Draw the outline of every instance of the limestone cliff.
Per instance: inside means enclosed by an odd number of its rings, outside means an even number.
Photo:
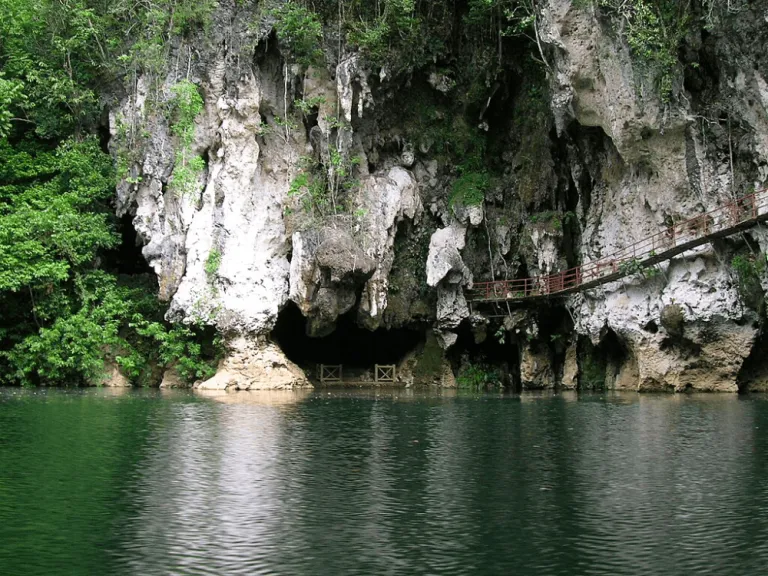
[[[147,261],[155,270],[171,319],[213,325],[230,341],[231,353],[211,387],[266,387],[273,372],[279,387],[303,386],[307,381],[267,338],[290,301],[300,309],[314,338],[332,333],[340,316],[354,314],[358,325],[369,330],[410,327],[443,346],[434,372],[443,373],[450,358],[457,373],[473,362],[505,363],[513,374],[506,381],[526,388],[591,387],[596,379],[611,388],[738,391],[744,363],[761,331],[764,305],[749,303],[730,264],[735,254],[766,249],[766,236],[759,230],[699,248],[663,264],[654,276],[640,274],[539,308],[470,308],[464,292],[475,281],[516,278],[559,271],[600,257],[674,222],[702,213],[768,181],[768,11],[754,3],[731,10],[714,7],[715,29],[692,28],[681,43],[669,90],[661,94],[621,33],[621,17],[605,12],[597,3],[547,0],[533,9],[533,39],[499,39],[497,72],[479,79],[479,104],[467,103],[449,68],[459,57],[448,53],[403,72],[370,63],[364,52],[342,41],[327,24],[322,65],[299,66],[274,31],[274,16],[237,2],[221,2],[208,31],[174,45],[166,77],[155,83],[140,76],[110,113],[113,152],[118,156],[122,126],[144,135],[118,193],[118,212],[131,215]],[[180,194],[172,189],[179,145],[163,107],[172,98],[172,86],[184,78],[196,84],[205,99],[190,152],[205,159],[193,192]],[[460,162],[474,151],[481,141],[483,168]],[[753,368],[749,386],[759,387],[768,373]],[[705,4],[693,2],[698,19]],[[468,197],[482,188],[480,202]]]

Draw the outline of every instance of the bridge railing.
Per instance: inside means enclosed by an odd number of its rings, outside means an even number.
[[[724,231],[768,214],[768,187],[744,196],[708,212],[674,224],[654,234],[618,250],[607,256],[555,274],[528,278],[474,283],[467,295],[471,301],[494,300],[516,300],[573,290],[586,283],[590,283],[615,274],[627,275],[635,272],[642,263],[689,242]]]

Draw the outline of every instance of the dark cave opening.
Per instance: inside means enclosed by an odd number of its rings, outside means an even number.
[[[562,305],[553,305],[540,307],[537,312],[537,323],[539,327],[539,340],[550,349],[553,372],[557,375],[562,374],[568,342],[574,328],[573,320],[567,308]]]
[[[341,364],[353,368],[371,368],[376,364],[398,364],[410,353],[422,345],[425,340],[425,333],[421,330],[404,328],[368,330],[359,326],[356,322],[356,310],[351,311],[338,319],[335,330],[330,334],[321,338],[314,338],[307,335],[307,320],[293,302],[289,302],[279,313],[277,322],[271,334],[273,339],[291,361],[304,368],[319,364]]]
[[[530,277],[529,271],[525,257],[521,254],[519,257],[519,265],[516,272],[514,279],[519,280],[525,279]]]
[[[500,323],[486,325],[485,330],[476,331],[467,320],[460,324],[457,331],[458,337],[457,342],[448,350],[448,357],[455,373],[459,373],[462,365],[467,364],[493,366],[501,371],[503,388],[519,391],[521,386],[520,381],[520,350],[516,340],[503,330]]]
[[[131,215],[127,214],[117,219],[115,228],[121,239],[119,245],[105,253],[103,257],[104,267],[120,275],[134,276],[148,274],[154,278],[154,273],[142,254],[142,244],[134,227]]]
[[[632,367],[632,356],[628,348],[617,334],[611,328],[606,328],[598,344],[593,344],[587,337],[580,337],[577,344],[579,364],[580,368],[579,375],[579,390],[604,390],[608,388],[613,388],[620,379],[622,374]]]
[[[97,127],[97,134],[100,148],[104,154],[110,154],[109,145],[111,139],[111,135],[109,125],[108,109],[105,107],[102,112],[100,121]]]
[[[765,352],[768,348],[768,331],[762,330],[754,342],[749,354],[742,364],[737,376],[737,384],[739,393],[744,393],[752,391],[760,391],[768,389],[765,384],[768,382],[768,356]]]

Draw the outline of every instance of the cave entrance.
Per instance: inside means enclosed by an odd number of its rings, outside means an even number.
[[[350,369],[365,370],[372,370],[376,364],[383,365],[399,364],[410,353],[424,344],[426,332],[407,328],[368,330],[359,326],[355,321],[356,311],[352,311],[338,318],[335,330],[327,336],[320,338],[314,338],[307,335],[307,321],[295,303],[289,302],[278,315],[278,320],[272,332],[272,339],[280,346],[287,358],[306,370],[312,369],[321,364],[333,365],[342,364],[346,374]]]
[[[598,390],[631,388],[635,386],[639,376],[636,362],[627,346],[617,334],[611,328],[607,328],[596,346],[586,337],[578,338],[579,376],[579,390]]]
[[[105,252],[102,256],[104,268],[116,274],[123,276],[132,276],[147,275],[154,278],[154,272],[147,262],[142,253],[143,245],[133,224],[133,216],[125,215],[115,221],[115,228],[121,239],[120,243],[114,248]]]
[[[768,391],[768,355],[765,354],[765,350],[768,349],[768,332],[762,331],[754,342],[750,353],[743,363],[737,375],[737,383],[739,392],[744,393],[754,391]]]
[[[500,383],[505,389],[518,391],[521,387],[520,378],[520,350],[511,335],[506,332],[498,322],[493,322],[479,329],[473,327],[466,319],[457,330],[458,338],[455,344],[449,349],[448,356],[454,371],[458,375],[460,387],[462,384],[462,373],[469,368],[477,370],[492,371],[500,377]]]

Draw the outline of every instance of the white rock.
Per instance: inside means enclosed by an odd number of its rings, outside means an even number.
[[[253,338],[237,337],[227,343],[227,356],[222,360],[214,377],[199,384],[196,388],[203,390],[285,390],[312,387],[303,371],[288,359],[276,345]]]

